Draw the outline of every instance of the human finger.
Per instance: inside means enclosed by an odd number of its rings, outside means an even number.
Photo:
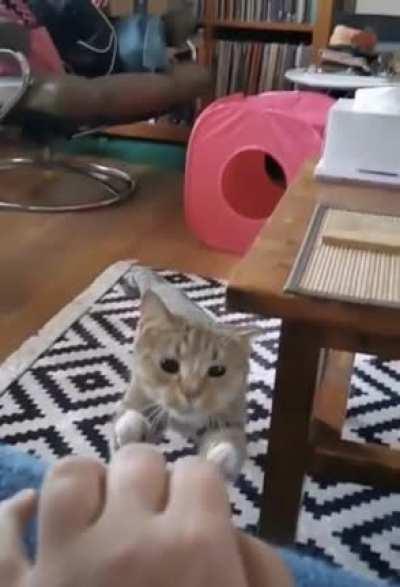
[[[104,506],[104,492],[106,469],[100,462],[93,459],[79,457],[70,457],[59,461],[51,471],[45,480],[41,494],[39,505],[39,540],[41,544],[58,547],[61,542],[69,540],[71,536],[78,534],[89,527],[96,521]]]
[[[164,457],[153,447],[143,444],[131,444],[125,446],[117,452],[109,467],[107,482],[107,509],[113,512],[121,511],[126,515],[129,511],[137,520],[139,516],[143,516],[161,511],[164,505],[167,486],[168,474]]]
[[[214,465],[198,457],[188,457],[177,462],[174,467],[171,473],[169,492],[168,509],[183,516],[197,516],[202,517],[206,514],[220,518],[230,519],[230,508],[229,499],[223,479]]]
[[[237,531],[236,535],[240,554],[245,574],[247,578],[247,584],[253,587],[267,587],[271,586],[278,587],[294,587],[294,580],[279,553],[279,551],[265,543],[242,532]]]
[[[31,489],[27,489],[0,504],[0,584],[9,587],[17,583],[24,572],[29,568],[29,564],[23,544],[23,533],[27,524],[34,514],[37,506],[37,495],[35,491]]]

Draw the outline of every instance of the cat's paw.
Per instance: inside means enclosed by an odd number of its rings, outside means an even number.
[[[231,481],[235,481],[239,474],[242,466],[242,459],[240,451],[230,442],[220,442],[209,449],[206,456],[207,460],[213,463],[218,467],[225,479]]]
[[[143,442],[146,438],[148,430],[148,425],[146,419],[139,413],[133,410],[127,410],[116,422],[114,431],[115,439],[115,443],[118,448],[130,443],[134,443]]]

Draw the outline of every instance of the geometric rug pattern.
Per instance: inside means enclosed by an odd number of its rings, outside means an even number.
[[[30,342],[30,352],[18,351],[0,370],[3,377],[3,387],[0,399],[0,440],[50,461],[69,454],[95,455],[107,461],[111,418],[117,401],[124,392],[130,377],[134,334],[139,312],[139,299],[128,298],[121,286],[130,263],[122,263],[103,280],[101,289],[94,284],[90,287],[84,300],[69,313],[66,309],[51,338],[39,335],[36,340]],[[300,549],[340,566],[376,579],[400,579],[400,495],[354,484],[328,483],[313,479],[307,479],[297,541]],[[259,501],[263,480],[263,464],[267,450],[275,370],[279,345],[280,324],[278,320],[268,320],[240,313],[225,313],[225,285],[199,276],[162,271],[164,277],[222,322],[233,324],[255,324],[263,333],[254,341],[247,399],[249,457],[236,484],[229,488],[234,520],[238,527],[256,533],[259,512]],[[353,378],[345,434],[347,438],[361,442],[371,441],[400,446],[400,370],[398,364],[381,362],[363,357],[357,360]],[[168,432],[161,443],[168,460],[173,461],[193,451],[193,445],[176,433]]]

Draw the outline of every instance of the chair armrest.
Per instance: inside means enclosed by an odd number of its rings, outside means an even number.
[[[20,24],[5,20],[6,19],[0,19],[0,48],[5,48],[21,52],[25,54],[29,53],[30,45],[29,30]]]

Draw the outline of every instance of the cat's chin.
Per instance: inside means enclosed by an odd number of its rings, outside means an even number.
[[[168,409],[169,414],[171,418],[180,422],[184,424],[188,424],[200,426],[206,423],[209,418],[204,414],[200,413],[198,408],[190,406],[181,410],[172,409]]]

